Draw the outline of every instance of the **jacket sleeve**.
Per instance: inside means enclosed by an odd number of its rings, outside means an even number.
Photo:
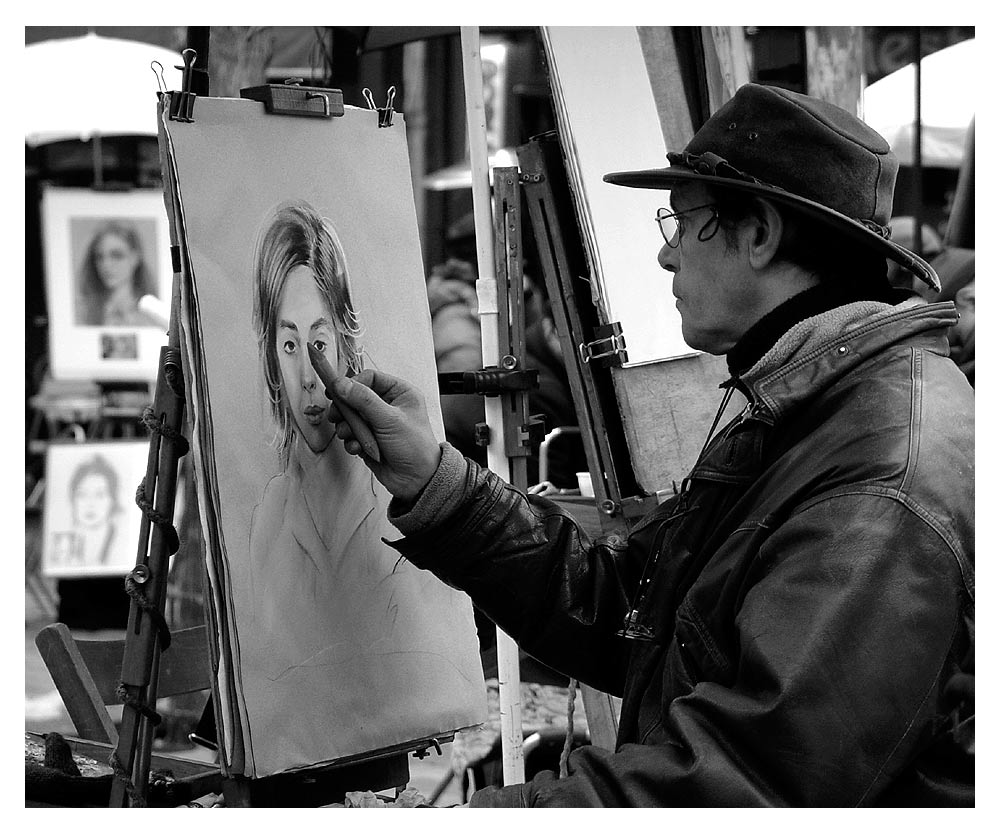
[[[627,644],[616,634],[628,609],[626,587],[630,579],[625,545],[614,540],[591,543],[570,515],[554,502],[540,497],[524,495],[491,472],[460,456],[446,444],[441,467],[411,513],[433,514],[433,519],[415,526],[410,517],[389,516],[406,537],[391,544],[417,567],[428,569],[449,584],[466,592],[477,606],[516,641],[522,649],[550,667],[595,688],[621,696],[627,659]],[[440,473],[452,469],[450,483]]]
[[[666,673],[690,674],[689,692],[664,704],[661,740],[654,744],[624,744],[615,754],[586,746],[569,756],[570,777],[556,780],[548,773],[524,785],[478,791],[469,803],[473,806],[630,806],[869,805],[875,802],[939,729],[938,700],[963,628],[963,607],[972,601],[962,594],[955,557],[948,541],[916,512],[891,495],[854,494],[828,499],[799,512],[775,531],[759,551],[748,588],[733,625],[738,652],[727,674],[707,667],[709,656],[722,654],[705,629],[698,627],[698,612],[688,610],[695,625],[666,648]],[[654,735],[658,726],[649,725],[645,732]]]

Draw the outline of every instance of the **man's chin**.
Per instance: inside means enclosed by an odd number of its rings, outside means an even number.
[[[682,328],[682,337],[686,344],[691,348],[695,350],[713,355],[725,355],[728,351],[730,345],[721,343],[720,339],[714,338],[703,333],[691,333],[685,332]]]

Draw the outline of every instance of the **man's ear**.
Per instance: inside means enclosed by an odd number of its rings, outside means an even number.
[[[754,268],[760,270],[769,265],[774,259],[780,245],[785,226],[783,217],[770,200],[760,198],[756,198],[748,243],[748,250],[750,265]]]

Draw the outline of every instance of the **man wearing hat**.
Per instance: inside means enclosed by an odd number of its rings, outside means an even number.
[[[616,751],[585,747],[571,753],[563,779],[546,772],[526,784],[477,791],[470,806],[541,806],[971,805],[974,801],[968,711],[955,706],[950,680],[974,673],[974,521],[973,392],[948,355],[947,330],[957,320],[953,305],[897,297],[885,278],[887,256],[937,290],[937,276],[923,260],[891,241],[887,228],[897,164],[884,139],[846,111],[804,95],[753,84],[742,87],[662,169],[608,174],[612,184],[669,190],[669,203],[656,218],[665,239],[658,258],[678,305],[684,338],[691,347],[727,357],[729,371],[720,416],[732,395],[748,400],[742,414],[711,436],[677,496],[654,510],[624,540],[589,541],[564,510],[543,498],[523,495],[432,437],[419,394],[404,381],[371,370],[341,385],[345,400],[359,409],[375,431],[382,461],[364,460],[394,496],[389,515],[405,537],[394,545],[405,557],[464,591],[529,653],[574,678],[623,698]],[[361,450],[333,405],[338,435],[353,454]]]

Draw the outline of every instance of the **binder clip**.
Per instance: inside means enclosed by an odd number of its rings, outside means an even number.
[[[371,90],[367,87],[363,89],[363,95],[370,109],[378,111],[379,116],[379,120],[378,124],[379,128],[392,126],[393,113],[394,113],[393,105],[396,89],[394,85],[388,88],[386,106],[381,108],[376,106]]]
[[[197,58],[197,53],[194,49],[188,48],[182,51],[183,66],[175,67],[182,70],[182,91],[171,93],[169,116],[170,120],[185,122],[193,122],[193,112],[195,96],[192,83],[194,70],[194,64]]]

